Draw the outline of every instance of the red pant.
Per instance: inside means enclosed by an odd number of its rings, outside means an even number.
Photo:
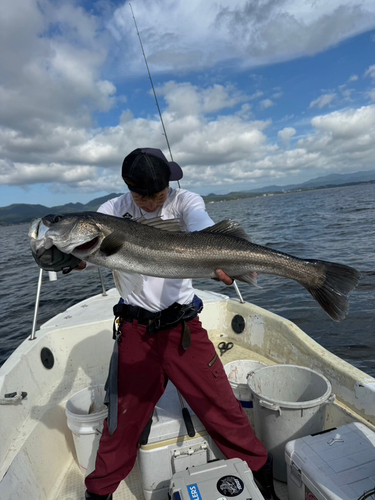
[[[257,471],[266,463],[267,453],[263,445],[256,437],[240,404],[235,397],[219,358],[210,366],[216,355],[215,349],[197,317],[188,323],[191,330],[191,345],[186,352],[181,348],[181,325],[169,330],[163,330],[151,335],[146,332],[146,327],[137,323],[123,323],[119,350],[118,405],[118,423],[116,431],[110,436],[106,420],[96,460],[96,469],[85,479],[88,491],[101,495],[112,493],[116,490],[119,484],[131,471],[135,463],[141,434],[165,388],[167,379],[172,381],[201,421],[219,448],[228,459],[237,457],[246,461],[252,470]]]

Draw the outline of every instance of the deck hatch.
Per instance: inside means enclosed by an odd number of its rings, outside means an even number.
[[[52,368],[54,365],[54,356],[52,352],[49,348],[43,347],[40,354],[41,358],[41,361],[43,365],[46,369],[52,369]]]

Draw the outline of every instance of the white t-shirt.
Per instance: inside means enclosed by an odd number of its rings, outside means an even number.
[[[206,211],[204,201],[200,195],[184,190],[169,188],[168,197],[163,206],[153,213],[145,213],[136,205],[130,192],[116,198],[109,200],[99,207],[98,212],[119,217],[130,218],[138,218],[142,216],[146,218],[162,217],[164,219],[179,219],[183,230],[192,231],[201,230],[214,224]],[[186,305],[192,301],[194,294],[191,279],[166,279],[147,276],[143,276],[143,289],[139,295],[132,293],[126,297],[123,297],[126,303],[138,306],[150,311],[156,312],[167,308],[175,302]]]

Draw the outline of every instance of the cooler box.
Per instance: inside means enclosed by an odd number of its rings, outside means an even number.
[[[171,500],[222,500],[234,497],[238,500],[264,500],[253,479],[253,475],[246,462],[237,458],[228,460],[221,460],[204,465],[190,468],[184,471],[179,472],[173,475],[170,487],[170,494]]]
[[[355,422],[330,431],[304,437],[287,443],[285,450],[285,457],[287,464],[287,473],[288,495],[289,500],[358,500],[361,495],[375,487],[375,433],[369,429],[364,424]]]
[[[182,471],[189,467],[205,464],[210,460],[225,458],[211,438],[198,418],[188,406],[196,432],[195,437],[189,438],[182,414],[181,406],[176,387],[169,381],[166,390],[156,407],[153,416],[151,430],[147,444],[141,446],[138,452],[138,464],[140,469],[143,491],[146,500],[168,500],[168,493],[170,480],[175,472]]]

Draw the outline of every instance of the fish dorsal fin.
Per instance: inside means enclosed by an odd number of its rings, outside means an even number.
[[[233,236],[238,238],[245,239],[251,242],[251,238],[244,230],[239,223],[233,220],[227,219],[229,220],[224,220],[212,226],[206,228],[199,232],[222,234]]]
[[[172,232],[182,232],[180,224],[180,219],[176,218],[170,219],[162,219],[162,217],[154,217],[148,219],[143,216],[132,220],[138,223],[152,227],[162,230]]]
[[[105,237],[101,244],[100,249],[106,256],[112,255],[118,252],[122,247],[125,241],[125,236],[121,232],[115,231],[106,237]]]

